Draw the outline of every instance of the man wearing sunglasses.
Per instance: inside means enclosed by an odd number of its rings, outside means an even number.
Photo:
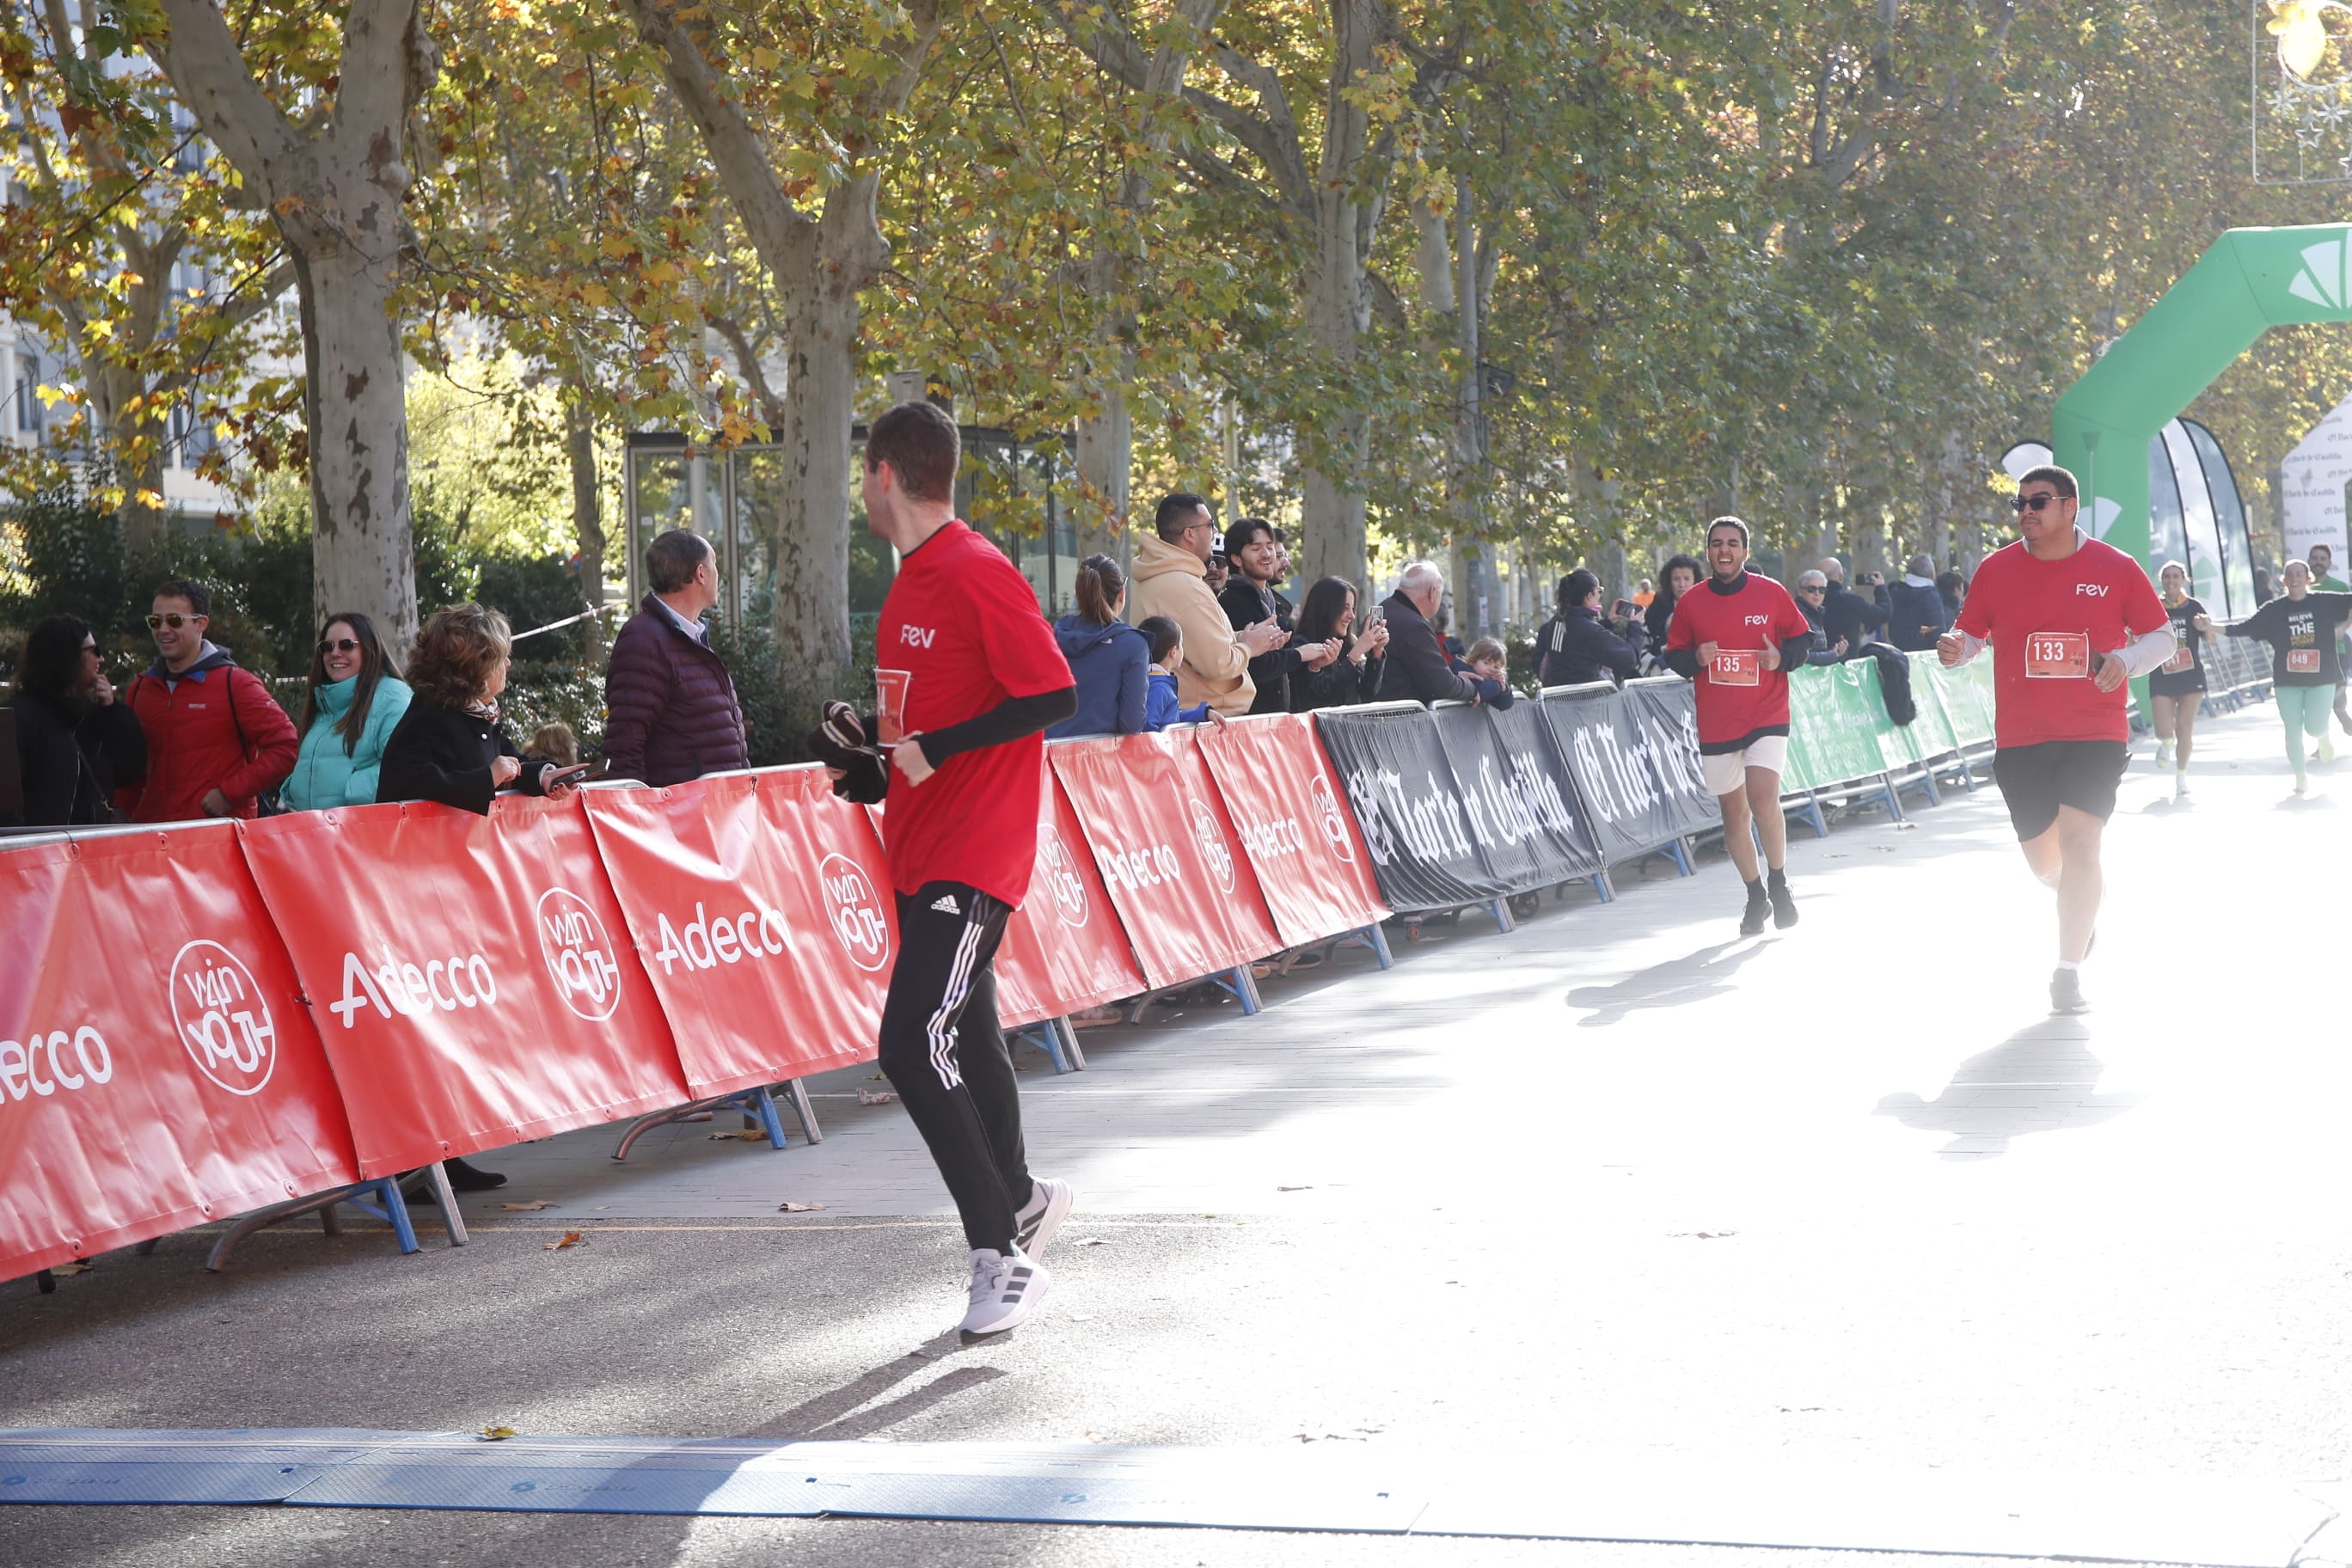
[[[2078,972],[2092,945],[2103,887],[2099,846],[2127,756],[2126,679],[2150,672],[2172,655],[2175,644],[2169,617],[2140,563],[2077,529],[2078,489],[2072,472],[2045,465],[2024,474],[2016,500],[2021,538],[1985,558],[1952,628],[1936,645],[1946,667],[1964,664],[1990,644],[1995,655],[1996,776],[2029,866],[2036,877],[2058,892],[2058,962],[2049,987],[2053,1014],[2087,1011]]]
[[[147,619],[159,656],[150,668],[133,679],[125,697],[147,740],[148,763],[143,784],[117,792],[116,803],[133,822],[163,822],[257,815],[258,797],[277,788],[292,772],[300,751],[299,731],[257,677],[236,667],[229,653],[207,640],[209,595],[202,585],[176,577],[157,586]]]

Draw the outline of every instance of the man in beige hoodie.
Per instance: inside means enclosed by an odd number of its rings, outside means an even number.
[[[1209,507],[1200,496],[1181,492],[1165,497],[1156,511],[1155,536],[1144,539],[1134,556],[1128,616],[1135,625],[1152,616],[1166,616],[1182,630],[1184,662],[1178,673],[1178,699],[1185,707],[1206,701],[1221,714],[1238,716],[1248,712],[1255,693],[1247,668],[1252,658],[1283,646],[1289,637],[1272,618],[1235,632],[1205,581],[1205,563],[1218,537]]]

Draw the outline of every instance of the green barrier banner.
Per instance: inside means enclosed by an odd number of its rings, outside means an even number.
[[[1933,654],[1915,654],[1910,657],[1911,689],[1918,716],[1908,731],[1916,761],[1925,761],[1959,750],[1963,744],[1929,667],[1940,668]]]

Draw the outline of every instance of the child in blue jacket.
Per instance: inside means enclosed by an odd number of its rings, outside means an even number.
[[[1173,673],[1182,663],[1182,633],[1177,623],[1170,617],[1157,616],[1145,618],[1138,626],[1150,644],[1145,712],[1146,729],[1155,732],[1175,723],[1196,724],[1216,717],[1206,701],[1186,710],[1179,706],[1177,676]]]

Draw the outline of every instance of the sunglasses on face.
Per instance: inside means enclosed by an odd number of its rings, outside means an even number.
[[[336,652],[350,654],[359,652],[362,646],[356,639],[347,637],[337,639],[323,639],[317,645],[320,653]]]
[[[151,630],[164,626],[177,630],[185,626],[208,619],[203,616],[187,616],[173,613],[162,615],[151,614],[144,618]]]
[[[2037,514],[2063,499],[2054,494],[2042,494],[2031,497],[2021,496],[2014,499],[2011,503],[2014,510],[2021,513],[2030,510]]]

